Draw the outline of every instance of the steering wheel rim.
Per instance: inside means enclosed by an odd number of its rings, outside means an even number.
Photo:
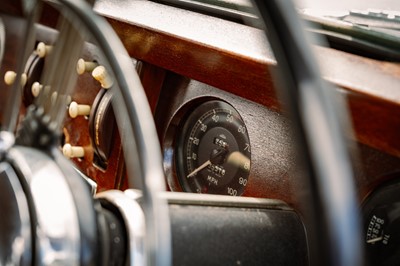
[[[312,232],[308,233],[311,265],[362,265],[363,259],[362,229],[360,210],[358,205],[350,154],[345,141],[344,133],[352,132],[346,108],[342,102],[338,100],[333,88],[323,81],[317,67],[316,62],[307,42],[311,37],[305,38],[306,35],[291,0],[275,0],[271,1],[253,0],[267,29],[266,33],[278,64],[279,71],[280,97],[291,119],[293,129],[298,148],[298,152],[303,158],[302,162],[305,166],[301,170],[306,172],[309,177],[301,179],[311,187],[307,207],[311,206],[311,211],[303,213],[307,221],[312,228]],[[314,41],[322,42],[312,35]]]
[[[61,0],[59,1],[44,1],[54,6],[67,19],[78,28],[83,24],[102,52],[107,62],[107,66],[113,75],[119,89],[114,88],[113,93],[114,98],[112,102],[118,127],[121,133],[122,144],[125,156],[126,165],[130,186],[135,178],[141,178],[143,197],[142,205],[146,222],[145,259],[147,265],[169,265],[171,260],[171,246],[169,216],[166,201],[158,197],[157,193],[166,189],[163,176],[161,150],[158,142],[154,141],[158,139],[151,112],[141,82],[129,56],[115,33],[105,19],[97,16],[86,2],[77,0]],[[31,17],[35,11],[35,5],[31,5]],[[58,158],[53,158],[58,162]],[[18,77],[16,83],[19,83]]]

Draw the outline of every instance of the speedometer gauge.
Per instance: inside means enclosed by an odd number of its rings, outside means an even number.
[[[177,138],[175,150],[175,166],[179,182],[184,191],[191,192],[238,196],[243,193],[247,184],[251,165],[251,155],[250,142],[246,127],[239,113],[230,105],[225,102],[218,100],[214,100],[203,103],[193,110],[188,117],[181,122],[181,131],[177,133]]]

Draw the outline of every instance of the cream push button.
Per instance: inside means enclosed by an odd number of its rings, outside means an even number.
[[[85,151],[84,153],[84,148],[80,146],[72,146],[68,143],[64,145],[62,150],[65,157],[70,158],[79,158],[84,157]]]
[[[86,116],[90,114],[91,107],[92,106],[88,105],[79,104],[73,101],[69,106],[69,114],[71,118],[75,118],[78,116]]]

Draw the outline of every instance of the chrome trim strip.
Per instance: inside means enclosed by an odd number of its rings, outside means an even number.
[[[267,199],[248,197],[237,197],[222,195],[201,194],[180,192],[164,192],[159,194],[161,198],[165,199],[169,204],[192,205],[223,207],[251,208],[261,208],[283,210],[293,211],[293,209],[284,202],[280,200],[272,199]],[[132,199],[140,203],[142,200],[142,194],[140,190],[129,189],[124,192]]]

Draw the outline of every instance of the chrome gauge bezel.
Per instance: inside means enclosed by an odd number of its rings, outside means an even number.
[[[164,149],[164,168],[167,176],[167,180],[169,187],[172,191],[181,191],[197,193],[205,193],[238,196],[243,194],[247,185],[250,174],[251,160],[251,151],[250,140],[245,123],[242,117],[239,113],[232,105],[225,101],[214,97],[201,97],[190,101],[181,106],[174,115],[169,125],[165,136],[163,145]],[[200,179],[201,186],[194,186],[193,183],[196,178],[192,176],[188,179],[188,171],[192,171],[199,166],[200,160],[198,163],[190,160],[184,150],[191,150],[193,147],[192,142],[188,143],[189,135],[199,133],[200,138],[205,136],[205,132],[199,131],[202,122],[216,124],[209,128],[214,130],[215,132],[224,133],[231,136],[229,142],[238,149],[237,140],[241,150],[244,150],[246,161],[239,162],[240,166],[235,166],[234,171],[230,171],[226,177],[212,173],[212,176],[219,180],[219,187],[212,187],[212,184],[204,185],[205,181]],[[201,160],[208,161],[204,154],[213,151],[208,147],[212,146],[218,148],[218,144],[212,145],[208,139],[208,145],[205,151],[200,152],[202,156]],[[212,118],[221,114],[221,121],[212,121]],[[209,167],[218,166],[211,164],[206,168],[201,171],[211,172]],[[229,158],[234,158],[230,155],[233,150],[225,156],[225,161]],[[232,121],[226,122],[227,115]],[[197,153],[198,149],[198,145],[194,145]],[[221,162],[221,170],[225,169]]]

